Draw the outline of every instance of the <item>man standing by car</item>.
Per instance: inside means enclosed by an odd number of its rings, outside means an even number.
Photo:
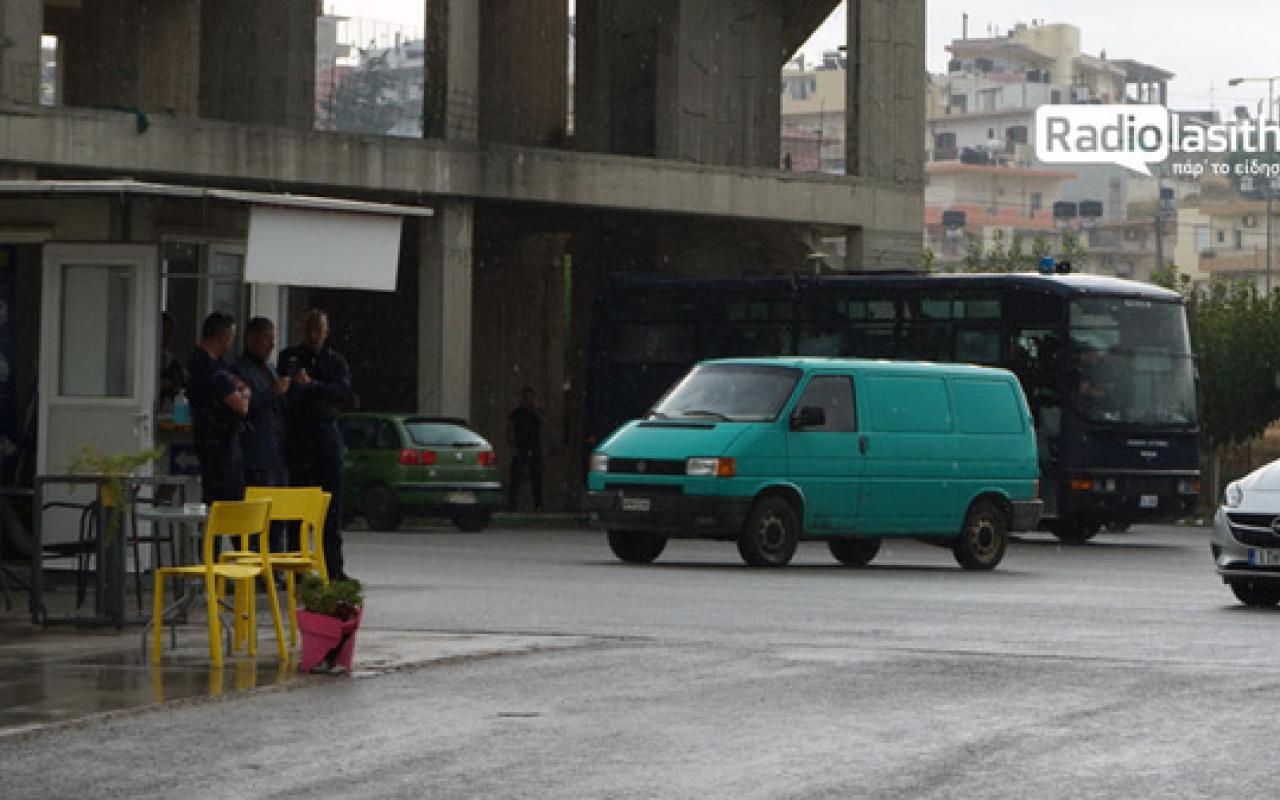
[[[276,346],[276,327],[272,321],[264,317],[255,317],[247,323],[244,334],[244,352],[234,369],[252,392],[244,428],[240,436],[244,465],[245,486],[289,486],[284,450],[284,396],[290,386],[290,378],[279,376],[269,359]],[[272,550],[279,551],[286,546],[278,530],[272,530]]]
[[[188,361],[188,387],[192,418],[194,446],[199,463],[203,502],[208,503],[223,500],[237,501],[243,499],[244,479],[240,435],[253,393],[223,359],[235,340],[235,320],[229,315],[213,311],[202,324],[201,339]]]
[[[529,474],[533,504],[536,511],[542,511],[541,438],[542,415],[535,405],[535,395],[533,387],[525,386],[521,393],[522,403],[510,413],[507,439],[514,449],[510,470],[509,495],[510,510],[515,511],[518,506],[521,479],[526,469]]]
[[[303,342],[282,352],[280,356],[280,375],[290,379],[286,403],[285,424],[290,482],[295,486],[319,486],[332,495],[325,525],[323,544],[329,577],[335,580],[348,579],[344,569],[340,528],[342,487],[343,445],[338,419],[340,409],[352,396],[349,367],[345,359],[328,345],[329,321],[325,312],[314,308],[305,317]]]

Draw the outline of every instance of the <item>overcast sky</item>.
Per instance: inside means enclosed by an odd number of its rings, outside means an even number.
[[[1207,108],[1213,86],[1213,101],[1225,111],[1240,103],[1255,106],[1267,93],[1266,84],[1246,85],[1232,90],[1226,85],[1229,78],[1280,76],[1280,49],[1275,41],[1280,34],[1280,1],[1263,0],[1078,0],[1072,4],[1042,0],[928,0],[929,24],[929,68],[934,71],[944,71],[948,56],[943,46],[961,35],[963,11],[970,13],[970,36],[986,36],[990,24],[1003,34],[1017,21],[1069,22],[1081,27],[1084,51],[1096,55],[1105,49],[1109,58],[1139,60],[1178,74],[1171,88],[1170,104],[1176,108]],[[422,28],[422,0],[325,0],[325,9],[356,16],[380,18]],[[813,57],[846,41],[843,5],[814,36],[805,51]]]

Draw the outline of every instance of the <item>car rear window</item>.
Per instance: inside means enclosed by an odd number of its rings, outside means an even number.
[[[428,447],[476,447],[486,445],[485,441],[475,433],[464,427],[453,423],[414,420],[409,420],[404,424],[414,445]]]

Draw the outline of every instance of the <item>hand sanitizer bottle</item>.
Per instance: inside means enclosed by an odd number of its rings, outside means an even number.
[[[184,390],[180,389],[175,396],[173,406],[173,423],[180,425],[186,425],[191,423],[190,405]]]

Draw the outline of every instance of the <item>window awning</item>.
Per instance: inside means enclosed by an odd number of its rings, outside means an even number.
[[[247,282],[330,288],[395,291],[403,219],[398,216],[362,214],[291,207],[252,205],[244,277]]]

